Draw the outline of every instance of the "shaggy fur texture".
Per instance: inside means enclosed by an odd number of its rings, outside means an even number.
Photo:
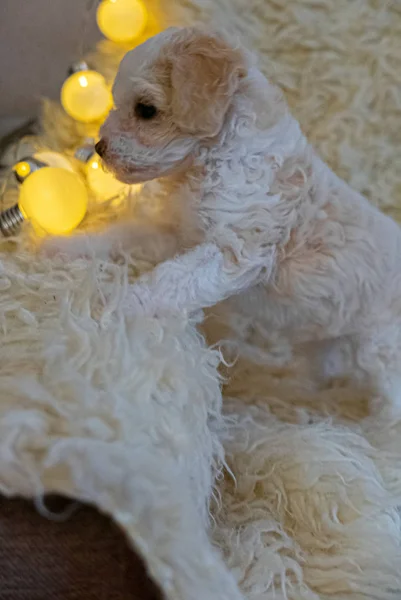
[[[400,578],[401,421],[366,418],[366,402],[371,398],[345,382],[323,389],[309,379],[300,358],[289,364],[287,346],[261,327],[253,331],[239,313],[235,321],[237,335],[243,333],[242,357],[231,370],[224,391],[227,420],[221,433],[215,354],[205,349],[191,327],[185,332],[179,320],[136,320],[126,326],[121,315],[121,300],[127,286],[127,262],[115,264],[77,262],[40,261],[24,250],[27,240],[21,236],[14,255],[2,250],[1,303],[3,334],[1,350],[1,481],[5,493],[32,495],[43,489],[54,489],[89,499],[113,515],[145,556],[152,573],[170,599],[240,597],[221,562],[217,561],[203,533],[205,499],[210,493],[211,453],[221,457],[219,443],[223,441],[230,470],[215,495],[211,538],[220,549],[245,598],[255,600],[285,598],[353,600],[369,599],[392,600],[400,596]],[[396,6],[364,0],[333,3],[327,0],[278,3],[236,0],[176,2],[169,2],[169,18],[177,23],[213,20],[242,35],[247,45],[260,50],[262,69],[284,88],[296,117],[326,160],[358,190],[396,210],[394,193],[401,180],[397,166],[398,136],[401,19]],[[81,132],[55,107],[48,107],[45,138],[54,148],[67,149],[77,143]],[[92,211],[86,225],[92,227],[125,214],[119,209],[105,205],[101,211]],[[111,77],[120,54],[105,44],[96,62]],[[159,219],[168,209],[156,186],[151,196],[145,196],[146,210]],[[188,489],[199,499],[194,519]],[[98,306],[98,287],[108,299],[108,306]],[[142,271],[149,266],[135,263]]]
[[[121,290],[127,285],[127,271],[106,264],[89,266],[83,260],[67,271],[63,265],[35,262],[21,251],[18,256],[2,257],[0,283],[2,292],[0,302],[2,335],[0,377],[0,480],[2,493],[36,497],[40,509],[43,492],[58,492],[93,503],[116,519],[149,562],[151,572],[172,599],[240,598],[233,579],[223,567],[206,534],[209,518],[209,507],[214,477],[220,471],[223,452],[216,432],[221,429],[221,397],[216,369],[220,359],[218,353],[207,348],[195,328],[180,320],[150,320],[129,322],[120,316],[107,325],[92,317],[90,307],[96,307],[99,293],[110,298],[109,308],[118,307]],[[31,275],[25,270],[30,263]]]

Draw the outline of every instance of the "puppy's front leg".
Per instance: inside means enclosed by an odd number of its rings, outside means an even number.
[[[237,257],[228,249],[220,249],[215,243],[205,243],[185,254],[178,256],[174,259],[160,264],[151,272],[143,276],[133,285],[128,290],[128,296],[124,304],[125,314],[138,314],[145,315],[166,314],[186,312],[190,313],[213,305],[256,284],[262,280],[267,280],[271,273],[274,265],[275,253],[273,246],[269,255],[258,261],[247,258]]]
[[[52,237],[45,240],[40,251],[46,256],[50,257],[61,255],[66,259],[73,260],[79,258],[97,258],[105,260],[121,252],[133,254],[136,258],[155,263],[160,262],[174,256],[178,248],[178,239],[174,232],[157,226],[147,222],[131,222],[114,225],[105,232],[94,234],[80,234],[69,237]]]

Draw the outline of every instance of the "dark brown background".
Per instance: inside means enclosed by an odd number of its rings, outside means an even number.
[[[143,564],[139,558],[128,546],[123,534],[110,520],[90,507],[82,505],[64,522],[57,522],[41,517],[30,501],[0,499],[0,600],[162,600],[158,590],[147,576]],[[54,512],[61,513],[69,501],[58,498],[46,499],[46,505]]]

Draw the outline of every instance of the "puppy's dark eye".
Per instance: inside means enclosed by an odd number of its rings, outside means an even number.
[[[136,116],[140,118],[145,120],[149,120],[155,117],[157,113],[157,110],[155,106],[151,104],[141,103],[143,102],[138,102],[135,106],[135,112]]]

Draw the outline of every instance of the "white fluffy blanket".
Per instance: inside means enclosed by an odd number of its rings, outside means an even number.
[[[269,600],[364,599],[393,600],[401,598],[401,422],[374,422],[366,413],[366,400],[345,384],[331,389],[319,389],[303,375],[301,360],[286,363],[286,350],[261,332],[244,346],[248,356],[227,369],[223,401],[218,370],[220,353],[208,347],[194,324],[178,319],[125,321],[119,308],[128,278],[144,267],[128,257],[116,264],[76,261],[71,264],[39,260],[32,252],[28,235],[21,236],[15,244],[2,244],[0,259],[0,489],[3,494],[41,497],[46,491],[57,491],[95,504],[113,517],[145,558],[150,571],[168,600]],[[160,7],[159,23],[209,21],[226,26],[260,52],[263,69],[286,90],[290,103],[303,128],[334,169],[385,209],[397,214],[397,196],[401,189],[400,153],[401,93],[401,13],[398,3],[367,0],[171,0]],[[47,108],[45,142],[68,153],[84,132],[52,105]],[[112,76],[118,56],[116,49],[104,43],[94,59],[107,76]],[[111,205],[91,212],[88,225],[101,223],[120,214]],[[103,294],[110,298],[106,308],[99,310]]]

